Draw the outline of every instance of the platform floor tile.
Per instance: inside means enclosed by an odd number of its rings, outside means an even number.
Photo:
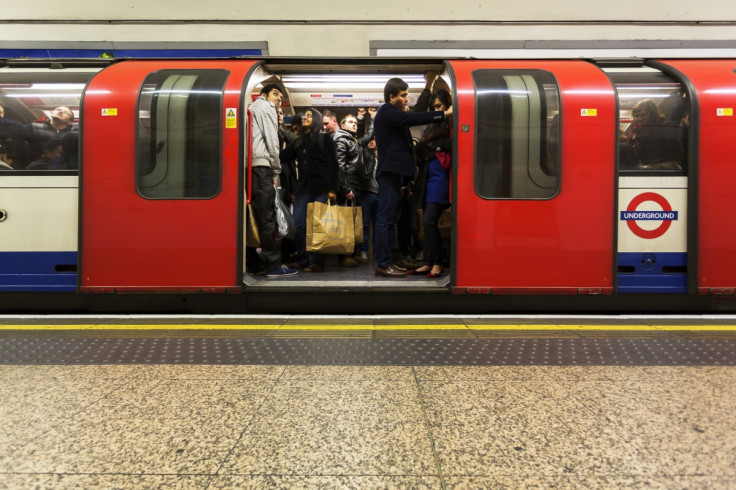
[[[446,366],[215,365],[134,365],[0,365],[0,489],[33,488],[156,488],[209,489],[258,488],[625,488],[736,488],[736,366],[571,366],[537,365]]]

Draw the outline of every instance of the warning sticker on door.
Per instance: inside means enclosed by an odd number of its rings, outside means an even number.
[[[225,108],[225,128],[237,128],[237,108]]]

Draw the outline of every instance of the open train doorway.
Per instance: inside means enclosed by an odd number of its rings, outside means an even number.
[[[440,223],[443,273],[437,277],[414,274],[390,278],[377,275],[374,248],[375,219],[378,207],[378,187],[375,175],[377,160],[373,123],[378,109],[384,102],[384,87],[389,78],[402,78],[408,85],[410,111],[427,111],[436,93],[446,91],[451,104],[454,99],[453,77],[443,62],[431,61],[391,63],[376,60],[333,64],[303,62],[264,62],[253,71],[244,86],[242,113],[251,118],[249,109],[264,87],[274,83],[283,89],[280,107],[279,145],[281,165],[279,196],[295,219],[295,238],[280,238],[277,243],[283,266],[299,270],[297,274],[278,278],[268,277],[260,243],[254,240],[254,227],[251,223],[257,220],[253,204],[254,186],[253,135],[259,131],[245,131],[243,156],[242,263],[243,283],[246,288],[338,288],[343,290],[381,288],[412,289],[447,289],[451,282],[452,261],[451,206],[443,215]],[[335,156],[338,161],[338,176],[324,175],[325,180],[335,181],[335,199],[328,201],[330,205],[345,208],[340,210],[345,219],[358,208],[361,216],[355,220],[353,243],[341,253],[333,252],[320,256],[309,250],[315,247],[317,238],[313,226],[315,205],[308,206],[313,196],[306,198],[308,181],[307,155],[300,151],[307,128],[327,134],[334,143]],[[417,168],[409,188],[402,198],[392,241],[393,263],[410,271],[422,267],[426,259],[423,211],[426,203],[426,186],[429,164],[436,152],[427,150],[423,137],[430,126],[416,126],[410,129]],[[454,199],[449,185],[452,166],[448,161],[448,201]],[[250,120],[244,126],[250,130],[254,121]]]

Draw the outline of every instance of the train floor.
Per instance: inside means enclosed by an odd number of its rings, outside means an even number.
[[[623,316],[592,317],[506,316],[434,317],[120,316],[1,316],[0,328],[0,488],[183,488],[187,489],[268,488],[736,488],[736,316],[655,317]]]

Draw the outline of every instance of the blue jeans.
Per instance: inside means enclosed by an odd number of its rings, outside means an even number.
[[[310,263],[310,259],[306,249],[306,229],[307,209],[309,202],[316,202],[327,203],[327,193],[324,189],[323,183],[318,179],[307,176],[306,181],[295,197],[294,208],[294,216],[296,233],[295,239],[297,250],[297,261],[300,266],[307,267]],[[313,263],[321,267],[324,267],[326,260],[325,254],[313,253],[311,257]]]
[[[391,265],[392,259],[392,227],[396,222],[401,196],[401,190],[403,179],[403,175],[387,172],[383,172],[377,179],[379,186],[379,200],[376,224],[374,235],[374,253],[378,267],[387,268]]]
[[[359,252],[368,252],[368,242],[370,234],[370,230],[371,224],[374,228],[374,242],[373,247],[375,251],[375,230],[378,211],[379,195],[372,192],[366,192],[361,196],[362,200],[361,204],[363,220],[363,243],[359,244],[357,248]]]

